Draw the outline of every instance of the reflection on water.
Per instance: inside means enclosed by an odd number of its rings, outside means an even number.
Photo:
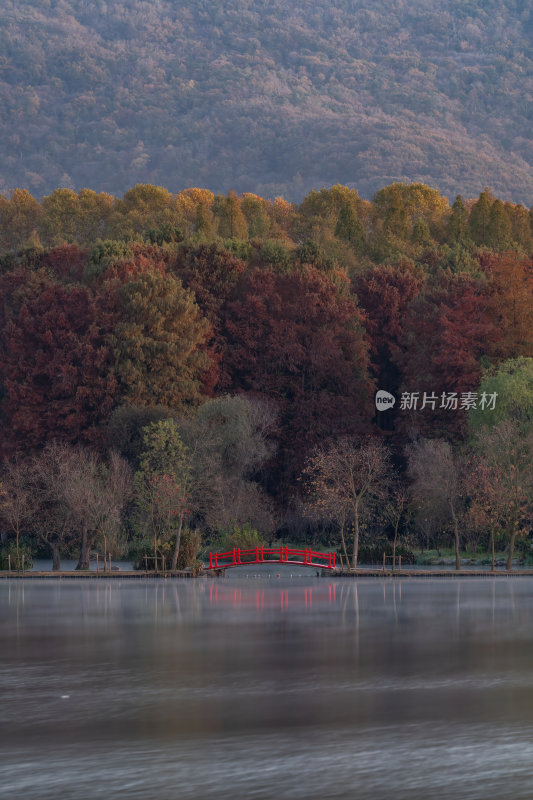
[[[35,559],[33,562],[33,567],[31,571],[38,572],[52,572],[53,563],[51,559]],[[66,572],[75,570],[79,561],[70,559],[61,559],[61,571]],[[133,566],[132,562],[124,561],[112,560],[112,565],[113,569],[122,570],[132,570]],[[97,571],[97,566],[99,571],[103,571],[104,564],[101,556],[97,565],[96,557],[92,556],[89,567],[90,571]]]
[[[180,581],[12,581],[0,583],[0,655],[1,717],[0,796],[29,800],[107,798],[191,799],[232,798],[351,798],[425,800],[432,798],[530,798],[533,749],[533,579],[361,580],[274,576],[264,577],[241,577]]]

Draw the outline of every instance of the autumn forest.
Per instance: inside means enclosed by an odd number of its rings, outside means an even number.
[[[369,202],[343,184],[311,192],[299,203],[192,188],[174,194],[161,187],[140,183],[119,197],[87,190],[57,189],[40,200],[20,188],[0,198],[0,401],[1,433],[0,557],[53,557],[55,569],[67,554],[87,568],[91,552],[103,546],[135,561],[165,559],[169,567],[198,567],[203,547],[216,543],[230,547],[282,539],[332,546],[352,565],[395,550],[410,559],[414,551],[451,548],[458,568],[463,555],[485,553],[489,563],[529,559],[533,513],[533,215],[526,207],[499,200],[487,188],[476,198],[449,200],[422,183],[395,183],[379,190]],[[390,407],[375,407],[378,389],[393,397]]]

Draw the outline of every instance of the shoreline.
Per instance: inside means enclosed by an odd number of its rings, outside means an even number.
[[[0,571],[0,580],[21,579],[27,580],[32,579],[45,579],[49,580],[58,579],[76,579],[87,580],[94,579],[98,580],[105,579],[115,579],[172,578],[190,579],[194,576],[189,572],[181,571],[160,573],[129,570],[118,570],[108,571],[82,570],[78,571],[72,570],[56,571],[48,570],[46,571],[28,571],[24,572],[6,571]]]
[[[25,572],[5,571],[0,571],[0,580],[34,580],[38,579],[53,580],[75,580],[166,579],[225,578],[225,570],[218,570],[216,575],[213,571],[206,571],[197,576],[185,571],[150,572],[129,570],[119,571],[65,571],[56,572],[50,571],[29,571]],[[445,570],[439,569],[421,570],[403,569],[399,571],[383,570],[379,568],[360,568],[355,570],[345,571],[337,571],[321,570],[320,578],[391,578],[395,579],[402,578],[457,578],[461,579],[472,578],[489,578],[504,577],[508,578],[533,577],[533,569],[519,569],[509,571],[505,569],[490,570],[466,569],[457,571],[453,569]],[[226,568],[238,574],[239,568]],[[313,577],[313,570],[309,570],[309,577]],[[307,577],[304,575],[298,575],[298,578]]]

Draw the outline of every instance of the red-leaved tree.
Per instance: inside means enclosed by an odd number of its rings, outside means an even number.
[[[0,406],[5,432],[4,447],[8,449],[41,447],[47,440],[56,439],[70,442],[95,441],[100,423],[107,418],[117,400],[117,383],[112,371],[112,353],[107,341],[112,320],[89,289],[72,285],[62,285],[39,276],[26,275],[18,281],[13,277],[2,299],[11,298],[14,310],[3,318],[0,369],[0,383],[4,389]]]
[[[261,396],[276,402],[280,410],[280,424],[277,472],[279,477],[292,479],[314,445],[329,436],[357,433],[368,429],[372,415],[369,400],[374,384],[369,375],[368,346],[358,307],[339,277],[337,282],[311,266],[288,274],[277,274],[269,270],[255,271],[244,279],[237,299],[228,304],[223,331],[226,340],[222,366],[228,377],[227,389]]]

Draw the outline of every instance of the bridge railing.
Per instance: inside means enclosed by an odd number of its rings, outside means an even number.
[[[252,564],[271,563],[282,563],[297,564],[326,569],[335,569],[335,552],[323,553],[314,551],[309,548],[297,549],[282,545],[274,548],[259,546],[248,549],[235,548],[227,552],[221,553],[209,553],[209,569],[221,569]]]

